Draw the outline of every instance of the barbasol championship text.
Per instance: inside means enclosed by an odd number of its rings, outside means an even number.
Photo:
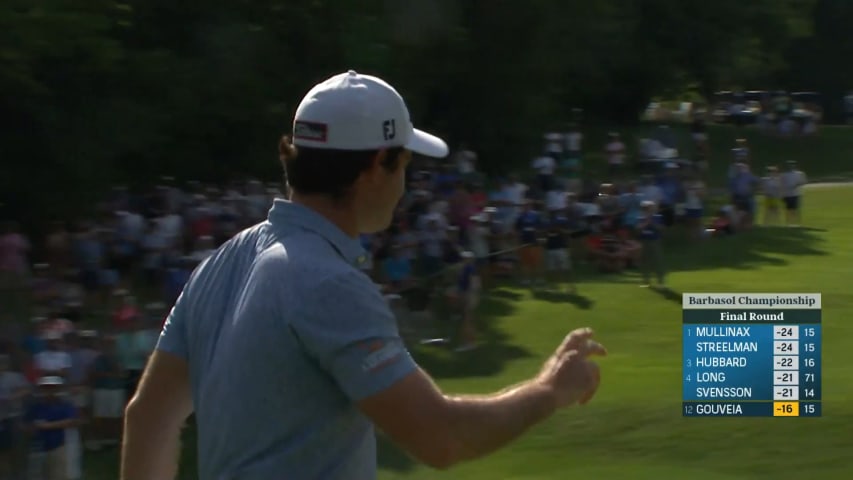
[[[682,298],[683,308],[683,415],[692,417],[703,416],[758,416],[821,417],[821,294],[684,293]]]

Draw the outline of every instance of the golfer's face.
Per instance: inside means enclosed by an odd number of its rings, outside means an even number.
[[[412,152],[404,149],[400,156],[400,165],[395,172],[392,173],[391,183],[394,187],[390,193],[393,196],[388,200],[390,200],[392,211],[396,208],[400,201],[406,191],[406,169],[412,160]]]
[[[407,167],[411,160],[411,152],[406,150],[400,154],[398,168],[393,172],[383,173],[384,176],[372,198],[370,218],[365,226],[367,234],[383,230],[389,226],[393,219],[393,214],[405,191],[405,172]]]

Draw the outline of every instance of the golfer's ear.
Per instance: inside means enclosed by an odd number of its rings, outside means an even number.
[[[363,171],[360,177],[360,181],[366,182],[365,188],[375,188],[375,186],[384,182],[386,177],[383,175],[384,169],[382,165],[387,155],[387,150],[381,149],[375,152],[371,158],[368,168]]]
[[[449,408],[445,397],[426,373],[419,368],[390,387],[359,402],[359,409],[372,420],[375,425],[400,447],[419,461],[433,468],[444,469],[453,464],[458,450],[450,421]]]

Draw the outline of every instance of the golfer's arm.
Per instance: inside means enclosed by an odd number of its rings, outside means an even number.
[[[475,396],[459,396],[445,397],[447,412],[446,418],[451,428],[450,435],[455,447],[450,456],[451,464],[480,457],[498,450],[516,439],[534,425],[550,417],[555,410],[555,400],[551,391],[540,384],[530,381],[506,389],[493,395]]]
[[[129,403],[126,412],[121,467],[121,480],[174,479],[177,473],[180,448],[180,436],[182,427],[193,409],[190,390],[188,366],[185,360],[175,355],[158,350],[151,356],[136,393]]]
[[[460,462],[489,454],[513,441],[535,424],[549,417],[555,411],[555,400],[550,390],[535,382],[528,382],[488,396],[445,396],[435,385],[425,372],[418,370],[388,389],[360,403],[360,407],[385,433],[417,459],[435,468],[444,469]]]

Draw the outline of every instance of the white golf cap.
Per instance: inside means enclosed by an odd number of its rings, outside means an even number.
[[[296,146],[337,150],[373,150],[402,147],[425,156],[441,158],[448,154],[447,144],[440,138],[414,128],[406,105],[401,95],[383,79],[350,71],[332,77],[314,86],[306,95],[297,107],[293,127],[293,141]]]

